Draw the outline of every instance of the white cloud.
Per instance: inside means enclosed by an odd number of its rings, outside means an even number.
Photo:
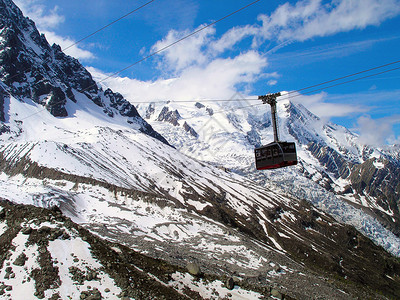
[[[378,26],[384,21],[400,14],[400,2],[397,0],[334,0],[327,3],[320,0],[302,0],[293,5],[286,3],[278,7],[270,16],[260,14],[259,19],[263,23],[260,31],[264,39],[271,40],[285,41],[289,40],[304,41],[316,37],[322,37],[357,29],[363,29],[370,25]]]
[[[232,49],[235,44],[239,42],[245,38],[249,36],[255,36],[257,35],[259,30],[256,27],[249,25],[245,26],[239,27],[235,27],[226,32],[221,38],[211,45],[212,50],[216,52],[217,53],[221,53],[228,49]]]
[[[276,85],[278,81],[276,80],[270,80],[266,83],[270,86]]]
[[[334,58],[350,56],[367,50],[379,43],[381,43],[395,39],[399,38],[397,37],[391,38],[371,39],[360,41],[354,41],[346,43],[331,43],[325,44],[303,49],[297,49],[294,51],[287,51],[283,53],[277,53],[270,57],[270,61],[284,61],[288,65],[292,65],[296,66],[314,63],[320,61],[326,61]]]
[[[254,51],[250,51],[233,58],[222,58],[214,59],[204,66],[191,66],[182,71],[179,76],[167,79],[160,79],[153,81],[142,81],[134,79],[124,78],[111,78],[104,83],[114,90],[119,91],[130,101],[148,101],[148,102],[160,100],[192,100],[201,98],[214,99],[225,99],[237,93],[237,85],[242,84],[251,84],[259,75],[261,71],[267,64],[266,59]],[[107,76],[99,71],[92,68],[88,68],[89,70],[98,81]]]
[[[315,0],[302,0],[292,4],[288,2],[280,6],[273,12],[270,15],[264,14],[259,15],[258,19],[262,25],[258,24],[234,27],[222,36],[213,46],[215,51],[220,52],[230,49],[236,44],[245,38],[250,36],[253,37],[252,47],[255,49],[266,41],[278,43],[268,52],[274,52],[290,43],[294,41],[303,41],[318,37],[323,37],[358,29],[363,29],[369,26],[378,26],[384,21],[400,14],[400,0],[333,0],[329,1]]]
[[[327,102],[328,98],[328,94],[324,92],[317,94],[308,96],[306,95],[297,94],[289,95],[289,99],[294,102],[300,103],[308,109],[313,113],[319,117],[325,119],[329,119],[335,117],[341,117],[354,115],[367,112],[371,109],[366,106],[362,105],[342,103],[338,102]]]
[[[357,121],[359,134],[360,134],[359,139],[362,143],[369,145],[376,146],[381,146],[387,143],[395,143],[399,141],[399,137],[395,137],[393,131],[393,126],[396,124],[400,124],[400,115],[396,115],[388,117],[377,119],[373,119],[368,115],[359,117]]]
[[[65,17],[58,13],[58,8],[56,5],[52,10],[47,10],[43,4],[40,4],[41,0],[14,0],[15,4],[19,7],[25,16],[27,16],[34,21],[37,27],[40,32],[45,34],[46,38],[50,44],[54,43],[60,45],[62,49],[67,48],[77,42],[67,37],[63,37],[55,33],[54,30],[55,29],[65,22]],[[89,60],[95,58],[94,54],[89,51],[82,49],[77,44],[67,50],[67,54],[79,59],[85,60]]]
[[[295,41],[304,41],[316,37],[321,37],[363,28],[371,25],[378,26],[381,22],[400,14],[400,0],[332,0],[328,2],[320,0],[301,0],[294,4],[286,3],[280,6],[269,15],[263,14],[258,17],[261,24],[238,26],[229,30],[218,39],[215,36],[215,27],[210,27],[176,44],[160,53],[164,60],[161,64],[161,69],[178,72],[189,66],[198,65],[206,65],[210,60],[222,54],[227,50],[233,49],[236,44],[248,37],[252,38],[251,48],[255,50],[268,39],[273,48],[266,52],[270,54]],[[334,51],[330,48],[323,53],[317,49],[321,53],[310,53],[314,55],[325,56],[347,51],[359,51],[380,40],[355,43],[346,48],[342,45],[334,45]],[[191,31],[170,31],[167,37],[153,46],[152,51],[158,51],[186,36]]]
[[[65,37],[62,37],[51,31],[43,31],[41,32],[45,34],[47,40],[52,44],[54,43],[60,45],[61,48],[64,49],[68,47],[68,49],[64,52],[69,55],[79,59],[86,60],[90,60],[95,58],[94,54],[91,52],[80,48],[76,45],[69,47],[75,43],[75,41]]]
[[[39,0],[14,0],[15,4],[21,9],[25,16],[29,16],[35,23],[38,28],[49,30],[49,29],[53,29],[57,27],[65,21],[65,17],[57,13],[59,7],[55,6],[51,11],[46,11],[45,6],[41,4]]]
[[[162,40],[156,43],[152,48],[152,52],[163,51],[160,53],[164,58],[167,64],[162,67],[168,66],[169,69],[177,72],[193,65],[198,65],[205,64],[208,60],[207,50],[205,49],[215,33],[215,28],[209,27],[183,40],[178,43],[174,43],[190,34],[188,30],[181,32],[173,30],[169,31],[168,35]],[[172,44],[174,44],[173,47],[162,50]],[[201,25],[197,30],[203,27]]]

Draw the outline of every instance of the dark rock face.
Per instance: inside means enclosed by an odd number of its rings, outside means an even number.
[[[195,108],[196,107],[199,109],[206,107],[202,104],[198,102],[196,102],[195,104]]]
[[[112,92],[109,88],[104,93],[104,95],[108,98],[110,102],[110,106],[118,111],[123,116],[125,116],[131,118],[135,118],[140,117],[136,109],[133,105],[123,98],[123,97],[120,93],[116,93]]]
[[[4,98],[3,91],[0,90],[0,120],[1,122],[5,122],[4,103],[5,105],[4,101]]]
[[[177,110],[173,111],[170,111],[168,107],[164,107],[160,113],[157,119],[157,121],[161,121],[168,122],[174,125],[175,126],[179,126],[179,124],[178,120],[182,118]]]
[[[116,244],[101,239],[62,215],[61,211],[56,211],[30,206],[16,205],[0,198],[1,215],[0,220],[8,225],[6,230],[2,235],[0,251],[0,263],[5,266],[8,258],[15,249],[11,241],[21,232],[28,237],[25,247],[36,245],[39,250],[31,257],[25,249],[9,266],[4,268],[6,273],[4,279],[14,278],[17,267],[23,267],[28,259],[38,261],[33,270],[19,268],[20,272],[25,272],[24,276],[35,283],[35,291],[26,291],[26,299],[38,298],[43,299],[61,299],[60,294],[51,290],[59,288],[62,284],[61,278],[69,278],[77,286],[82,286],[84,282],[100,281],[99,275],[102,271],[115,280],[115,285],[122,290],[121,294],[114,298],[131,299],[188,299],[188,297],[167,286],[172,274],[183,269],[163,261],[145,256],[122,245],[117,246],[121,249],[121,255],[115,251]],[[58,240],[61,244],[65,240],[75,239],[80,238],[88,244],[88,254],[99,262],[101,268],[96,269],[86,266],[80,266],[76,264],[79,260],[72,252],[73,261],[67,271],[58,267],[58,262],[51,256],[50,241]],[[80,299],[104,299],[97,288],[81,288]],[[0,287],[0,295],[4,295],[13,288],[21,288],[18,284],[6,286],[1,282]],[[38,228],[25,227],[27,219],[30,223],[35,223]],[[100,290],[103,294],[110,293],[110,288]],[[47,223],[52,223],[53,227],[46,227]],[[74,232],[74,236],[69,236],[68,232]]]
[[[184,130],[190,134],[194,137],[198,137],[198,135],[196,131],[189,125],[188,125],[186,121],[185,121],[183,126]]]
[[[150,103],[146,110],[145,117],[145,119],[150,119],[150,117],[154,114],[155,110],[155,106],[154,103]]]
[[[394,233],[399,236],[400,234],[400,226],[397,224],[400,219],[400,214],[399,210],[400,204],[400,162],[390,159],[382,159],[372,158],[367,160],[363,163],[355,166],[352,170],[350,177],[351,184],[348,188],[352,192],[365,197],[369,201],[373,201],[383,209],[392,213],[392,216],[388,216],[377,209],[373,210],[378,216],[381,222]]]
[[[352,163],[348,161],[341,155],[333,149],[327,146],[321,146],[321,144],[315,142],[311,142],[308,144],[308,148],[311,152],[314,157],[317,158],[320,163],[326,167],[327,171],[335,175],[335,178],[347,178],[350,174],[350,170],[353,165]]]
[[[307,172],[307,167],[301,170],[304,176],[311,178],[328,191],[343,195],[349,195],[357,199],[365,199],[362,204],[368,212],[374,216],[396,235],[400,236],[400,215],[399,211],[400,203],[400,177],[399,173],[400,165],[399,148],[392,147],[390,151],[382,150],[356,144],[344,145],[340,140],[339,135],[350,140],[355,137],[351,132],[332,123],[325,123],[317,130],[312,129],[317,123],[321,124],[321,120],[299,104],[288,103],[285,107],[288,118],[288,131],[295,139],[297,144],[306,146],[310,153],[319,163],[321,167],[318,172],[321,176],[317,178]],[[350,182],[342,192],[336,192],[333,188],[335,179],[344,179]],[[325,138],[320,135],[325,135],[331,139],[332,143],[328,145]],[[352,149],[346,147],[354,147]]]
[[[64,54],[58,45],[50,46],[46,40],[45,36],[40,34],[36,28],[34,22],[24,16],[17,6],[10,0],[0,0],[0,36],[1,40],[0,55],[0,75],[8,90],[15,98],[22,100],[28,98],[41,105],[56,117],[65,117],[69,115],[66,106],[68,101],[77,102],[76,93],[84,94],[93,103],[102,108],[104,113],[112,118],[117,114],[126,118],[127,123],[140,125],[139,130],[168,144],[166,140],[153,130],[139,115],[135,107],[125,99],[121,94],[112,92],[109,88],[105,91],[98,87],[91,75],[80,63],[77,59]],[[4,114],[4,96],[0,96],[0,121],[5,122],[6,118]]]
[[[314,157],[317,158],[321,165],[325,167],[326,171],[322,176],[323,185],[327,190],[331,191],[333,182],[328,173],[334,176],[336,179],[341,178],[350,180],[350,183],[341,194],[348,194],[357,195],[357,197],[366,197],[367,201],[371,204],[371,212],[387,227],[396,235],[400,235],[400,227],[397,222],[400,221],[400,214],[399,210],[400,204],[400,162],[392,157],[380,158],[372,158],[368,159],[362,163],[349,161],[342,154],[331,148],[315,142],[309,142],[308,147]],[[380,206],[384,211],[390,212],[388,215],[375,207]]]

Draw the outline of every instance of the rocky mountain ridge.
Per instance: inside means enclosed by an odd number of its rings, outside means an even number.
[[[0,98],[1,104],[1,122],[6,120],[4,109],[4,96],[9,93],[20,100],[29,99],[42,106],[56,117],[69,117],[73,112],[68,112],[67,105],[70,101],[77,103],[80,93],[102,109],[103,113],[112,118],[116,115],[123,118],[128,123],[145,133],[157,138],[166,143],[165,139],[151,128],[149,124],[142,119],[133,105],[132,105],[118,93],[114,93],[110,89],[102,90],[92,78],[91,74],[74,58],[63,53],[58,45],[49,45],[45,37],[38,32],[33,21],[24,17],[18,7],[11,0],[0,0],[0,43],[1,47],[0,54],[0,71],[3,84]]]

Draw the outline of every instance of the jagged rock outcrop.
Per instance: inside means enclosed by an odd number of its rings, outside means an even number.
[[[198,137],[198,133],[185,121],[183,125],[183,129],[194,137]]]
[[[319,162],[318,176],[315,176],[316,172],[310,174],[308,168],[300,168],[302,174],[318,183],[328,191],[354,198],[353,203],[361,205],[379,220],[396,235],[400,235],[400,219],[399,208],[400,200],[399,154],[398,147],[387,147],[387,149],[376,149],[370,146],[360,144],[357,140],[357,136],[345,128],[332,123],[323,121],[299,104],[295,104],[288,102],[284,108],[287,119],[287,129],[289,134],[295,138],[298,147],[301,145],[306,146],[309,153]],[[344,187],[338,187],[336,183],[340,181],[349,183]],[[300,159],[300,165],[304,163]]]
[[[21,101],[25,99],[30,99],[41,105],[56,117],[64,117],[69,116],[66,106],[68,101],[77,102],[77,94],[84,94],[88,100],[101,107],[104,113],[112,118],[118,115],[125,118],[125,121],[141,131],[168,144],[168,142],[140,117],[135,107],[126,100],[119,93],[115,93],[109,89],[103,91],[93,79],[90,73],[82,66],[78,60],[63,53],[60,46],[54,44],[50,46],[45,37],[38,32],[33,21],[24,17],[18,7],[11,0],[0,0],[0,75],[6,91]],[[0,99],[0,121],[5,123],[4,106],[4,92]]]
[[[196,107],[199,109],[206,107],[202,104],[198,102],[196,102],[195,104],[195,108]]]
[[[350,170],[353,164],[345,159],[338,152],[331,148],[327,146],[322,146],[314,142],[309,142],[308,147],[314,157],[317,158],[320,163],[326,167],[327,171],[335,175],[336,178],[347,178],[350,174]]]
[[[178,111],[179,110],[170,111],[168,107],[164,107],[161,111],[158,117],[157,116],[157,121],[169,122],[175,126],[179,126],[179,122],[178,122],[181,117]]]
[[[150,119],[153,114],[154,114],[155,110],[155,105],[154,103],[150,103],[146,109],[145,115],[145,119]]]

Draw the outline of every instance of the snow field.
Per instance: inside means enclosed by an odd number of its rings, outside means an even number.
[[[15,247],[15,250],[11,252],[11,256],[3,262],[3,267],[0,271],[0,283],[13,288],[2,295],[3,299],[8,299],[12,300],[21,299],[38,299],[34,296],[35,290],[35,281],[30,276],[31,272],[35,269],[40,267],[37,261],[38,253],[38,246],[36,245],[26,246],[29,235],[24,235],[20,232],[13,240],[12,243]],[[22,254],[23,252],[27,257],[24,266],[13,265],[18,256]],[[7,268],[11,268],[13,272],[7,272]]]
[[[61,285],[58,289],[51,291],[46,291],[47,296],[54,292],[58,292],[62,299],[79,299],[81,292],[96,288],[100,291],[103,299],[116,299],[117,295],[123,291],[117,286],[112,278],[101,270],[102,265],[97,260],[92,257],[90,250],[90,245],[79,237],[73,237],[69,240],[57,240],[49,242],[48,250],[50,251],[52,258],[59,270]],[[73,281],[70,271],[71,266],[77,268],[84,274],[94,271],[98,274],[97,279],[89,281],[86,280],[82,286]],[[108,287],[109,291],[105,292]]]
[[[173,280],[168,284],[173,287],[179,291],[183,291],[186,287],[200,294],[200,296],[206,299],[224,299],[247,300],[262,299],[262,295],[256,292],[248,291],[237,286],[232,290],[225,288],[223,282],[218,280],[211,282],[205,282],[202,280],[196,280],[194,277],[187,273],[184,274],[177,272],[171,275]]]

